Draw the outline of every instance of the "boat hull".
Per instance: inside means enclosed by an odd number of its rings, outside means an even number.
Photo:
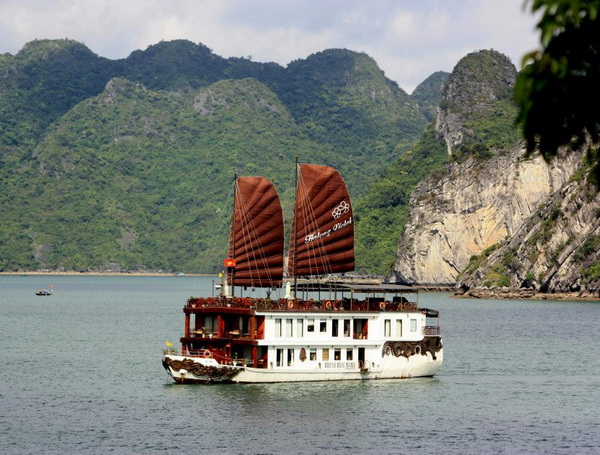
[[[366,362],[360,365],[356,362],[322,362],[319,368],[284,367],[280,368],[255,368],[246,366],[220,365],[213,359],[206,359],[184,356],[164,355],[163,360],[163,365],[169,375],[178,384],[234,383],[269,383],[359,380],[390,379],[403,379],[434,376],[442,365],[443,359],[443,349],[439,349],[434,355],[427,353],[407,356],[397,355],[393,352],[387,352],[376,362]]]

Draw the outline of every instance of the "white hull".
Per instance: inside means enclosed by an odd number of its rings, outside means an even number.
[[[386,354],[377,362],[365,361],[364,367],[355,361],[343,361],[321,362],[320,367],[306,368],[285,367],[275,368],[257,368],[227,365],[219,365],[212,359],[172,355],[164,355],[163,364],[168,373],[175,382],[186,384],[218,382],[237,383],[269,383],[356,380],[387,379],[402,379],[434,376],[439,369],[443,361],[443,349],[436,353],[435,361],[430,353],[413,355],[408,357]],[[178,362],[190,362],[204,366],[196,369],[179,367]],[[212,366],[212,371],[206,370]]]
[[[212,299],[190,298],[184,310],[185,321],[181,353],[170,349],[163,353],[163,366],[176,383],[206,383],[211,382],[260,383],[385,379],[395,379],[434,376],[443,362],[443,345],[440,333],[438,312],[430,309],[419,309],[416,303],[398,298],[394,301],[345,299],[317,302],[310,300],[283,301],[249,300],[230,298]],[[385,291],[411,291],[386,284]]]

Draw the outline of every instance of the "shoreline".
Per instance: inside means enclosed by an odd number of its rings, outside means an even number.
[[[17,272],[0,272],[0,276],[81,276],[137,276],[141,277],[145,276],[150,277],[204,277],[218,276],[218,274],[201,274],[187,273],[180,275],[176,273],[160,272],[70,272],[48,271],[21,271]]]
[[[413,286],[421,292],[452,292],[451,297],[456,298],[479,299],[489,299],[500,300],[504,299],[521,300],[538,300],[561,301],[567,300],[574,301],[600,301],[600,295],[578,292],[567,292],[545,293],[533,290],[515,289],[472,289],[465,291],[458,290],[456,287],[447,285],[421,285],[417,284]],[[64,271],[11,271],[9,272],[0,272],[0,276],[94,276],[137,277],[218,277],[218,274],[187,273],[180,275],[176,273],[162,272],[86,272]]]
[[[595,294],[578,292],[565,292],[545,293],[533,290],[509,289],[504,290],[494,289],[473,289],[466,291],[459,291],[454,293],[453,297],[459,298],[482,299],[492,299],[499,300],[503,299],[522,300],[541,300],[562,301],[566,300],[575,301],[600,301],[600,296]]]

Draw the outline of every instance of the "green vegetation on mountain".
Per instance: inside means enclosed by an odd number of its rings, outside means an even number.
[[[503,149],[510,148],[521,140],[519,132],[515,125],[517,114],[517,108],[513,98],[514,85],[517,74],[516,69],[508,57],[494,50],[482,50],[467,55],[459,61],[449,78],[440,105],[443,123],[451,124],[449,130],[459,131],[461,139],[459,145],[452,150],[455,159],[473,155],[486,158]]]
[[[391,272],[396,258],[399,237],[404,231],[409,215],[409,199],[416,186],[428,175],[443,176],[447,171],[443,168],[450,159],[460,161],[469,156],[479,157],[482,163],[493,155],[518,142],[518,131],[515,127],[516,107],[512,99],[512,89],[517,71],[507,57],[493,50],[485,50],[469,54],[459,61],[451,74],[435,73],[417,87],[411,97],[430,119],[439,106],[440,115],[420,139],[404,153],[399,153],[396,161],[386,169],[382,176],[357,203],[357,253],[360,270],[386,274]],[[420,202],[425,210],[432,201],[424,200]]]
[[[132,52],[128,58],[120,61],[121,69],[120,75],[130,80],[143,83],[145,87],[157,90],[184,91],[197,89],[225,79],[241,79],[252,77],[270,86],[276,85],[284,75],[285,69],[274,63],[260,63],[242,58],[232,58],[226,59],[215,54],[207,47],[201,44],[195,44],[186,40],[176,40],[160,43],[150,46],[144,51],[139,50]]]
[[[360,272],[386,275],[391,272],[396,256],[399,237],[402,233],[408,219],[409,199],[413,190],[422,179],[434,172],[440,170],[448,160],[448,155],[444,144],[435,137],[431,126],[418,142],[386,169],[382,176],[357,203],[355,207],[357,222],[356,249],[358,269]]]
[[[344,50],[327,50],[310,56],[306,59],[293,62],[287,68],[288,77],[275,91],[290,110],[295,119],[308,133],[311,139],[345,157],[341,161],[327,162],[341,171],[342,175],[348,176],[352,195],[362,195],[377,178],[381,171],[389,164],[410,144],[419,138],[426,126],[426,119],[408,95],[393,82],[386,78],[373,60],[365,54]]]
[[[34,259],[44,265],[69,270],[89,270],[105,268],[163,270],[204,270],[207,262],[217,267],[226,248],[229,211],[226,205],[235,172],[242,174],[265,174],[286,188],[284,176],[293,175],[294,156],[312,161],[316,159],[317,146],[302,138],[286,109],[268,89],[256,80],[221,81],[197,92],[194,97],[186,97],[170,92],[151,91],[123,79],[113,79],[105,92],[80,104],[61,119],[34,151],[32,168],[29,172],[27,186],[31,191],[21,195],[22,203],[30,206],[19,219],[18,232],[25,228],[37,254]],[[264,155],[276,158],[277,162],[264,163]],[[3,251],[2,257],[10,261],[13,255]],[[6,270],[20,265],[9,261]]]
[[[411,99],[415,102],[422,113],[429,122],[433,122],[437,114],[437,110],[440,104],[441,98],[450,74],[448,73],[439,71],[434,73],[417,86],[411,95]]]
[[[66,40],[30,42],[19,54],[0,56],[0,140],[0,206],[4,215],[0,220],[0,270],[151,270],[207,272],[219,269],[226,246],[233,175],[263,175],[272,180],[282,196],[288,222],[291,216],[294,159],[332,165],[341,170],[355,199],[420,136],[426,125],[424,117],[407,95],[384,76],[370,57],[344,50],[326,51],[284,68],[272,63],[256,63],[244,58],[222,59],[203,46],[183,41],[160,43],[116,62],[100,58],[79,43]]]
[[[14,56],[6,54],[0,57],[0,134],[0,143],[10,147],[32,147],[48,126],[77,103],[100,92],[116,66],[115,62],[97,56],[82,44],[69,40],[36,40],[25,45],[21,51]]]

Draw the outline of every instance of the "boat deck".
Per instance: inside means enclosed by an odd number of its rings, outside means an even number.
[[[242,309],[260,311],[296,311],[327,312],[332,311],[361,312],[368,311],[372,312],[387,311],[418,311],[417,303],[395,298],[391,301],[387,301],[380,298],[368,298],[364,300],[339,299],[333,300],[292,300],[280,299],[274,300],[266,298],[227,298],[223,297],[195,298],[191,297],[188,301],[185,309],[189,311],[220,308],[225,311],[229,309]]]

